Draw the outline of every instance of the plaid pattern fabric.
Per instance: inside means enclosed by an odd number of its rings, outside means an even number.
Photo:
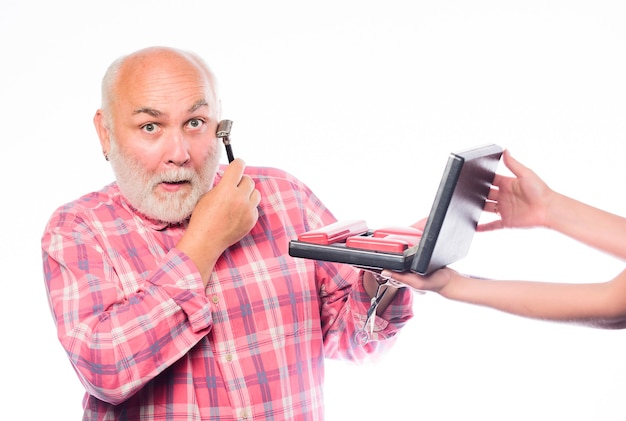
[[[335,221],[333,216],[307,187],[287,173],[275,169],[247,167],[246,173],[252,176],[262,196],[258,223],[246,237],[222,253],[206,289],[191,259],[175,248],[185,230],[185,225],[162,225],[137,213],[123,200],[115,183],[56,209],[47,226],[42,239],[45,282],[59,339],[86,390],[83,420],[323,420],[323,397],[324,357],[362,361],[392,343],[394,335],[412,316],[412,294],[403,289],[381,317],[377,317],[374,340],[361,347],[354,342],[355,331],[362,327],[369,300],[358,271],[351,267],[289,257],[287,244],[300,233]]]

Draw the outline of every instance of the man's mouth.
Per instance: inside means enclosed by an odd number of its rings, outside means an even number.
[[[160,183],[162,189],[166,191],[174,192],[177,191],[185,186],[190,186],[192,181],[188,180],[168,181],[165,180]]]

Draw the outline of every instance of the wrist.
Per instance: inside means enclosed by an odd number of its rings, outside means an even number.
[[[544,209],[543,221],[542,226],[547,229],[558,230],[559,223],[565,219],[568,215],[570,207],[566,201],[571,200],[568,197],[556,192],[552,192],[551,196],[546,202]]]

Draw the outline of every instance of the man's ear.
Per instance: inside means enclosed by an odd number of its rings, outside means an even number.
[[[110,150],[110,126],[106,123],[106,119],[103,110],[99,109],[95,113],[93,120],[96,131],[98,135],[104,156],[108,161],[108,154]]]

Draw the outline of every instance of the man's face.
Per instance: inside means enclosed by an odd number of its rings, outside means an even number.
[[[138,60],[122,68],[113,96],[115,102],[110,106],[112,121],[109,157],[122,193],[134,207],[149,217],[166,222],[174,223],[182,221],[190,215],[200,197],[211,188],[221,153],[216,135],[217,117],[216,103],[209,82],[200,69],[181,58],[166,57],[160,60]]]

